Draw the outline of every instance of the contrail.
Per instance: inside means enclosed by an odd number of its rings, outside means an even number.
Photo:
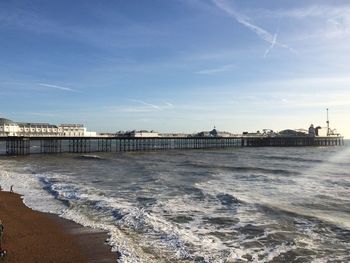
[[[76,90],[66,87],[56,85],[43,83],[39,83],[40,87],[41,86],[57,89],[67,91],[75,92]]]
[[[264,58],[268,57],[267,56],[274,47],[277,42],[278,32],[278,28],[275,34],[271,44],[267,50],[265,51]]]
[[[287,49],[293,53],[296,53],[296,51],[288,46],[288,45],[278,42],[277,41],[277,35],[272,35],[271,33],[264,29],[252,23],[251,23],[249,18],[239,13],[234,9],[230,6],[228,4],[225,0],[212,0],[215,5],[235,19],[236,21],[246,27],[252,31],[262,39],[267,42],[274,46],[277,45],[279,46]]]

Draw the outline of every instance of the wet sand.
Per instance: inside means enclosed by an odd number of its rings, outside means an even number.
[[[110,247],[104,242],[108,237],[106,233],[102,231],[84,227],[68,220],[63,219],[55,215],[51,214],[34,211],[24,205],[20,195],[7,192],[0,192],[0,218],[4,226],[3,245],[3,249],[7,249],[7,254],[5,262],[12,263],[28,263],[37,262],[43,263],[50,262],[54,263],[73,262],[77,263],[84,262],[116,262],[117,254],[110,251]]]

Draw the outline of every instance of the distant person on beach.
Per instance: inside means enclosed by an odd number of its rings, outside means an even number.
[[[10,193],[14,193],[13,189],[13,185],[11,185],[10,188]]]
[[[2,251],[2,238],[4,230],[4,227],[1,220],[0,221],[0,251]]]

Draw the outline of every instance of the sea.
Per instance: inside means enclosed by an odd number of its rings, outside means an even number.
[[[15,191],[22,194],[25,204],[35,210],[53,213],[86,226],[102,229],[108,232],[111,249],[119,252],[118,262],[194,262],[198,263],[251,262],[350,262],[350,142],[346,141],[347,145],[339,147],[241,148],[226,149],[115,153],[42,155],[38,154],[24,157],[0,157],[0,184],[6,191],[13,184]]]

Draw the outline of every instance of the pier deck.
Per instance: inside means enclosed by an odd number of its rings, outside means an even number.
[[[314,146],[339,146],[344,145],[343,137],[339,136],[335,137],[306,137],[308,136],[292,137],[268,137],[260,136],[252,137],[248,136],[234,137],[138,137],[18,137],[10,136],[8,137],[0,137],[0,155],[25,155],[37,153],[47,154],[70,153],[116,152],[134,152],[167,150],[186,149],[200,149],[223,148],[254,147],[291,147]]]

